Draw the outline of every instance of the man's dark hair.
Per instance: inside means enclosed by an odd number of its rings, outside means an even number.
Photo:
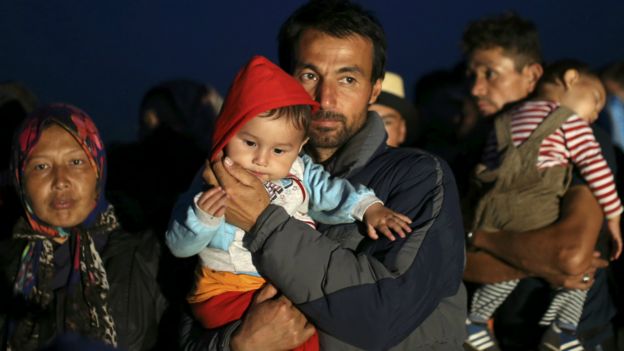
[[[612,63],[605,68],[601,73],[601,77],[604,81],[609,80],[613,81],[620,85],[624,89],[624,61],[619,61],[621,62],[616,62]]]
[[[564,82],[564,76],[567,71],[572,69],[577,71],[580,75],[589,76],[599,79],[598,75],[592,71],[588,64],[579,60],[573,59],[562,59],[551,63],[545,66],[543,75],[540,79],[539,84],[550,83],[560,83]]]
[[[308,105],[290,105],[288,106],[272,109],[258,116],[263,117],[274,119],[285,118],[290,121],[293,126],[299,130],[303,130],[307,136],[307,133],[311,116],[311,107]]]
[[[524,19],[513,13],[505,13],[505,14],[493,17],[487,17],[470,23],[463,35],[462,40],[463,49],[465,54],[470,55],[476,50],[490,49],[497,47],[501,47],[506,55],[513,59],[515,64],[515,68],[519,71],[527,65],[535,63],[542,63],[542,60],[539,37],[537,29],[533,22]]]
[[[343,38],[353,35],[358,35],[371,40],[373,47],[373,62],[371,78],[372,82],[384,77],[387,45],[384,31],[380,23],[370,12],[365,10],[360,6],[347,1],[327,0],[313,0],[298,8],[284,23],[280,29],[278,37],[279,55],[280,66],[287,72],[292,73],[295,67],[298,44],[302,33],[307,29],[314,29],[337,38]]]

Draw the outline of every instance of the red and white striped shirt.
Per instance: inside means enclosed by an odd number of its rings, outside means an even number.
[[[588,123],[576,115],[573,115],[559,128],[552,134],[546,137],[541,144],[536,165],[540,169],[558,166],[567,166],[570,161],[578,168],[603,210],[607,218],[612,218],[622,213],[623,208],[615,187],[614,177],[602,154],[601,149]],[[559,104],[551,101],[528,101],[516,107],[511,112],[511,132],[513,144],[517,147],[527,140],[531,134],[545,118],[558,108]],[[492,133],[485,148],[483,161],[489,168],[495,168],[499,164],[498,159],[496,135]]]

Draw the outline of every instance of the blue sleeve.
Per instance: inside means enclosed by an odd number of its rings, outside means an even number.
[[[354,186],[348,181],[338,177],[334,177],[321,166],[313,162],[311,158],[307,155],[303,155],[302,159],[304,163],[304,171],[303,182],[309,194],[309,215],[316,221],[327,224],[332,224],[351,223],[357,220],[361,221],[366,208],[375,202],[381,202],[375,196],[374,191],[360,184]]]
[[[202,185],[201,174],[201,170],[199,171],[190,187],[186,192],[179,197],[174,207],[168,230],[166,232],[166,243],[175,257],[189,257],[195,255],[208,246],[226,251],[233,240],[235,228],[222,219],[215,225],[210,225],[203,222],[199,219],[194,209],[194,196],[201,191]]]

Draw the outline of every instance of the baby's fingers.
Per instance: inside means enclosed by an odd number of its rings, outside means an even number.
[[[389,228],[386,224],[381,224],[376,227],[377,232],[380,232],[391,241],[395,241],[396,239]]]
[[[225,192],[219,187],[215,187],[203,193],[198,199],[197,204],[199,208],[205,212],[214,216],[218,216],[216,213],[220,207],[224,207],[227,196]]]
[[[372,225],[368,224],[367,227],[367,233],[370,238],[374,240],[376,240],[379,238],[378,234],[377,234],[375,229]]]
[[[394,216],[399,218],[402,222],[409,224],[413,223],[412,222],[411,218],[410,218],[407,216],[400,213],[394,212]]]

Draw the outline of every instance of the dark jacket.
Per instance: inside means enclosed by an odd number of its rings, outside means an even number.
[[[385,146],[385,131],[381,120],[375,113],[371,113],[364,127],[343,146],[324,167],[333,174],[373,188],[377,196],[389,207],[412,218],[412,233],[405,239],[391,242],[383,237],[376,241],[365,238],[357,224],[321,225],[317,232],[305,224],[289,217],[282,207],[271,205],[264,211],[244,240],[252,255],[259,272],[297,305],[319,330],[321,350],[461,350],[465,338],[466,296],[461,280],[464,266],[464,236],[456,188],[452,174],[447,165],[436,157],[416,149],[396,149]],[[188,324],[184,330],[188,349],[209,348],[213,350],[228,349],[229,335],[238,324],[200,335],[194,334]]]
[[[129,350],[143,350],[153,348],[157,342],[159,320],[167,304],[156,281],[161,248],[155,237],[148,232],[140,234],[131,234],[121,230],[109,232],[107,241],[101,253],[110,287],[109,294],[109,304],[116,328],[118,339],[118,347]],[[0,331],[0,350],[4,345],[11,317],[19,314],[23,303],[13,297],[13,284],[18,267],[21,253],[27,241],[12,239],[0,245]],[[64,330],[57,330],[57,320],[62,312],[62,308],[54,308],[52,313],[47,319],[41,338],[42,345],[50,341],[57,335],[61,334]],[[55,290],[55,306],[63,306],[65,294],[63,288]]]

